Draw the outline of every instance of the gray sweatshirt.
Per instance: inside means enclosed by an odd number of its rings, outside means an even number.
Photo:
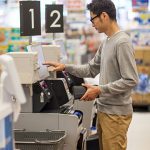
[[[88,64],[84,65],[66,65],[66,71],[67,71],[76,76],[81,77],[94,77],[99,73],[100,73],[99,84],[99,86],[101,90],[101,94],[100,94],[98,99],[97,100],[97,105],[98,111],[103,112],[108,114],[125,115],[132,114],[133,111],[132,104],[131,92],[133,88],[137,85],[138,81],[138,77],[136,65],[134,55],[134,51],[129,37],[125,32],[121,31],[112,36],[111,38],[105,40],[98,50],[95,56]]]

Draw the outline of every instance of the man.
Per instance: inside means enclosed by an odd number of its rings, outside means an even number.
[[[100,47],[95,56],[88,64],[84,65],[68,65],[52,62],[48,62],[44,65],[50,65],[54,67],[53,71],[58,71],[65,70],[76,76],[81,77],[95,77],[100,72],[99,86],[95,86],[84,84],[85,87],[87,87],[87,91],[80,100],[89,101],[93,100],[99,95],[97,102],[98,115],[97,116],[97,125],[99,136],[100,146],[100,150],[126,150],[127,144],[127,131],[131,121],[132,117],[133,108],[132,107],[131,90],[137,85],[138,81],[138,76],[134,56],[134,52],[129,36],[125,32],[121,31],[117,23],[116,18],[116,8],[111,0],[94,0],[86,6],[90,12],[92,25],[100,33],[105,33],[107,36],[107,38]]]

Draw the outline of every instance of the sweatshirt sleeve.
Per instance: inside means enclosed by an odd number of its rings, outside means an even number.
[[[120,79],[113,82],[109,83],[105,85],[100,85],[100,87],[102,94],[108,93],[113,94],[119,94],[128,91],[130,89],[131,89],[137,85],[138,81],[138,76],[136,64],[134,55],[134,51],[132,45],[130,43],[126,42],[119,44],[117,50],[117,59],[120,71],[121,78]]]
[[[101,53],[102,45],[101,45],[98,50],[94,57],[88,64],[82,65],[73,65],[67,64],[65,68],[65,70],[73,75],[75,75],[75,76],[83,78],[84,77],[94,77],[98,74],[100,73],[100,67],[101,57]]]

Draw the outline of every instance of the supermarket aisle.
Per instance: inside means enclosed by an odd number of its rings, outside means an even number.
[[[127,150],[150,150],[150,111],[149,113],[147,112],[143,112],[137,113],[137,112],[133,114],[133,119],[130,127],[128,133],[128,146]]]

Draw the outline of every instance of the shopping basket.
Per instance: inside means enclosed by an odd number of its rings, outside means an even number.
[[[63,150],[64,142],[66,135],[65,131],[58,131],[54,130],[56,131],[42,132],[35,132],[19,131],[14,131],[14,136],[16,149],[23,150]]]

